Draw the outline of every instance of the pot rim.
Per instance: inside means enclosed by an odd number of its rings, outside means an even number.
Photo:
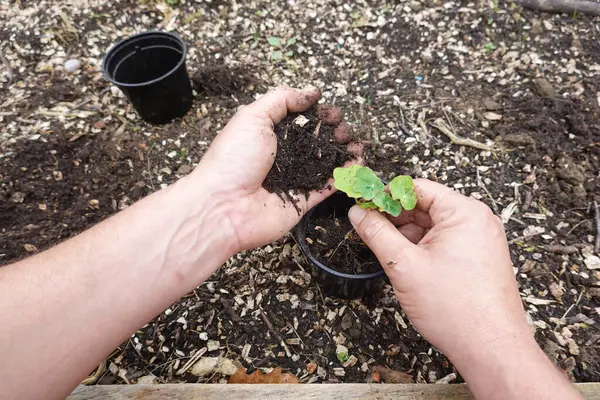
[[[148,86],[158,82],[166,78],[176,72],[185,62],[188,50],[186,43],[181,38],[179,35],[173,32],[157,31],[148,31],[129,36],[119,41],[108,50],[102,62],[102,69],[104,78],[119,87],[126,87],[131,88]],[[174,68],[173,68],[164,74],[150,81],[139,83],[125,83],[117,81],[112,77],[107,68],[109,63],[114,55],[128,45],[134,42],[149,36],[160,36],[172,38],[181,45],[181,58]]]
[[[320,261],[314,256],[306,242],[306,232],[308,225],[308,223],[315,209],[311,209],[303,218],[300,223],[296,226],[295,231],[299,246],[302,252],[312,264],[334,276],[351,280],[367,280],[379,277],[385,274],[385,272],[382,267],[379,271],[367,274],[351,274],[343,273],[329,267]]]

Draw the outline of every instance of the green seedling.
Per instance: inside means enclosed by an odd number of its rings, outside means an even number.
[[[385,191],[385,185],[370,168],[356,165],[345,168],[335,168],[333,175],[335,180],[334,184],[337,189],[345,193],[350,197],[356,199],[358,205],[366,209],[376,209],[396,217],[401,213],[402,209],[411,210],[415,208],[417,200],[414,190],[414,184],[411,176],[399,176],[393,179],[388,186],[389,192]]]
[[[271,59],[275,61],[279,61],[285,57],[292,57],[295,53],[289,48],[297,43],[297,38],[293,37],[286,40],[276,36],[270,36],[267,40],[270,45],[276,49],[271,52]]]
[[[496,49],[496,45],[492,42],[489,42],[484,45],[484,48],[488,54],[490,54]]]

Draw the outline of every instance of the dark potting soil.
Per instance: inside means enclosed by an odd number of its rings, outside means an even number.
[[[225,65],[208,64],[201,67],[191,78],[193,87],[199,95],[208,96],[228,96],[240,93],[250,86],[259,86],[263,83],[251,73],[247,68],[235,67],[229,67]]]
[[[381,268],[377,259],[373,253],[362,241],[354,230],[350,221],[346,216],[323,216],[310,221],[307,233],[307,241],[311,250],[318,260],[339,272],[350,274],[364,274],[376,272]]]
[[[335,168],[344,164],[350,157],[346,150],[346,146],[337,145],[333,141],[333,132],[335,127],[320,121],[316,106],[302,113],[291,113],[274,128],[278,141],[276,159],[262,186],[270,192],[286,196],[288,192],[307,195],[310,191],[323,189]],[[300,114],[309,120],[302,126],[294,122]],[[314,135],[318,125],[318,135]]]

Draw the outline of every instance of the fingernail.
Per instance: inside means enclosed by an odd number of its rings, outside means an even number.
[[[348,216],[352,224],[356,226],[357,225],[361,222],[364,217],[366,216],[367,210],[364,209],[357,205],[354,205],[349,211]]]

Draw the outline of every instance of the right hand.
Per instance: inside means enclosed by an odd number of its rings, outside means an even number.
[[[516,343],[531,342],[531,331],[527,324],[512,267],[502,221],[483,203],[455,192],[448,187],[423,179],[417,179],[414,186],[418,201],[416,210],[402,212],[399,218],[388,219],[383,213],[354,206],[349,213],[350,220],[363,241],[372,249],[390,279],[399,302],[417,331],[454,361],[470,349],[470,353],[496,348],[501,349]]]

